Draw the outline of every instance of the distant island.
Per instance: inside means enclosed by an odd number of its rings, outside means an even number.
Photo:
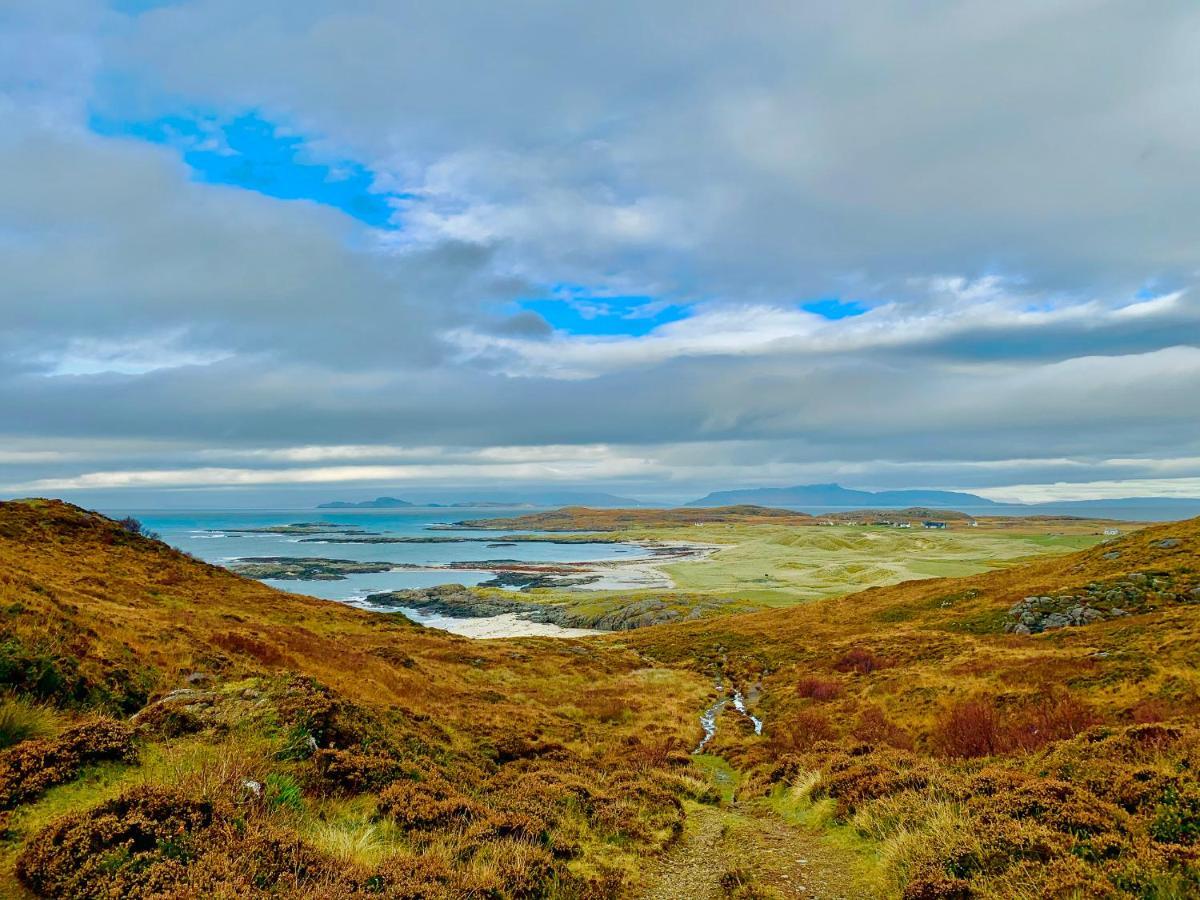
[[[808,506],[831,507],[868,507],[878,509],[918,507],[933,507],[950,508],[995,506],[994,501],[969,493],[933,490],[900,490],[873,492],[845,488],[835,483],[775,488],[762,488],[713,492],[704,497],[685,504],[690,507],[705,507],[749,504],[779,507]]]
[[[379,497],[371,500],[355,502],[349,501],[335,501],[319,504],[317,508],[324,509],[381,509],[411,507],[416,504],[403,500],[391,497]]]
[[[635,499],[601,492],[556,491],[535,493],[522,497],[508,497],[501,495],[468,497],[458,500],[437,502],[423,499],[407,500],[384,496],[372,500],[354,501],[338,500],[318,504],[317,509],[389,509],[414,507],[429,508],[493,508],[512,509],[569,506],[622,507],[637,507],[646,505]]]

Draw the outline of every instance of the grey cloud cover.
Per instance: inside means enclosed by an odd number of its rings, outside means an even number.
[[[130,15],[88,0],[16,3],[1,12],[0,113],[0,494],[137,482],[105,473],[170,471],[159,486],[216,486],[198,470],[261,471],[264,483],[308,476],[353,481],[364,454],[332,448],[319,463],[287,448],[379,446],[360,480],[398,485],[506,477],[691,490],[746,482],[845,479],[864,487],[970,487],[1171,478],[1169,490],[1200,494],[1200,259],[1200,11],[1192,4],[912,2],[863,5],[674,3],[516,4],[193,0]],[[373,230],[331,208],[197,181],[174,149],[90,132],[89,110],[150,117],[194,108],[232,118],[250,110],[310,138],[313,158],[361,160],[398,201],[395,231]],[[544,319],[503,305],[565,282],[648,295],[690,306],[692,317],[634,338],[553,333]],[[795,309],[798,301],[835,294],[875,306],[867,315],[831,322]],[[524,446],[535,467],[480,458],[491,447]]]

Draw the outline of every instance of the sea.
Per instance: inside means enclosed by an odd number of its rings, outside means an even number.
[[[580,542],[525,541],[500,547],[489,547],[507,533],[535,535],[539,532],[501,531],[492,532],[453,527],[459,521],[511,517],[541,511],[530,507],[512,508],[418,507],[397,509],[307,510],[168,510],[101,509],[109,517],[133,516],[167,543],[210,563],[227,565],[248,557],[306,557],[427,566],[502,559],[541,563],[584,562],[618,559],[641,553],[640,548],[627,544]],[[357,605],[370,593],[453,584],[474,585],[493,577],[492,573],[468,568],[450,571],[410,569],[379,573],[349,574],[342,581],[264,580],[267,584],[289,591]],[[320,542],[321,535],[265,533],[246,530],[298,523],[322,523],[333,529],[356,529],[386,537],[470,537],[472,542],[368,544]]]

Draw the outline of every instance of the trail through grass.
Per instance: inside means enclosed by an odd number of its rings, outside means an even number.
[[[712,781],[722,799],[718,805],[686,804],[687,817],[683,836],[650,872],[643,895],[646,900],[674,900],[683,896],[693,900],[706,900],[727,897],[754,898],[868,898],[876,896],[860,877],[861,863],[856,849],[827,838],[820,826],[787,819],[772,803],[762,800],[742,802],[735,799],[741,775],[719,756],[705,754],[695,757],[695,765]]]

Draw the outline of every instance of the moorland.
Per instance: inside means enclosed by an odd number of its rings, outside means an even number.
[[[282,592],[188,557],[124,524],[54,500],[0,503],[0,811],[0,894],[17,897],[541,897],[1188,897],[1200,892],[1200,677],[1200,520],[1147,527],[1124,535],[988,529],[982,524],[933,533],[857,525],[803,526],[804,541],[831,541],[818,570],[885,540],[1014,540],[1006,557],[959,545],[932,568],[893,570],[878,586],[793,597],[773,608],[719,613],[583,639],[467,640],[381,614]],[[781,523],[723,523],[669,528],[763,529],[726,542],[745,571],[780,576],[789,560],[812,564],[811,548],[788,549]],[[853,534],[878,535],[857,551],[841,546]],[[1040,631],[1020,630],[1027,614],[1040,615]]]

